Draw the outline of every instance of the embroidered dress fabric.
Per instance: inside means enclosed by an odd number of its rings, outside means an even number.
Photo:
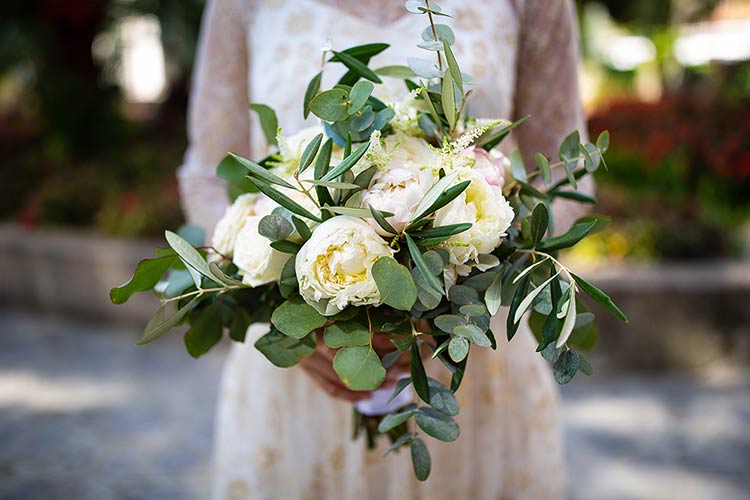
[[[535,341],[524,326],[510,343],[504,340],[505,315],[501,312],[491,323],[498,340],[498,350],[478,349],[471,352],[468,371],[459,392],[461,437],[451,444],[426,439],[433,461],[431,478],[422,484],[413,477],[408,449],[382,458],[388,443],[384,439],[377,450],[367,451],[362,439],[350,440],[351,404],[328,397],[300,368],[282,369],[272,366],[252,344],[267,331],[266,325],[252,325],[243,344],[234,344],[227,358],[218,400],[214,472],[211,490],[213,500],[318,499],[556,499],[565,497],[565,472],[558,408],[558,393],[547,363],[535,351]],[[314,123],[315,116],[303,121],[301,102],[308,80],[320,70],[321,48],[330,38],[336,50],[371,42],[386,42],[392,46],[372,60],[371,67],[406,63],[406,58],[431,56],[415,46],[428,19],[405,12],[402,0],[364,2],[297,0],[209,0],[204,17],[189,112],[189,148],[178,174],[186,218],[210,232],[228,204],[223,182],[215,176],[216,165],[229,151],[253,158],[266,156],[268,149],[256,117],[250,114],[247,103],[258,102],[274,107],[286,134]],[[440,5],[454,17],[446,21],[456,33],[454,51],[463,70],[473,75],[478,84],[469,102],[469,113],[477,117],[516,118],[529,114],[533,116],[502,145],[507,154],[516,144],[524,153],[528,165],[534,165],[533,155],[536,151],[553,157],[566,133],[585,127],[577,87],[577,38],[572,1],[564,0],[441,0]],[[578,205],[563,202],[556,206],[558,231],[564,230],[581,213]],[[403,82],[386,78],[387,90],[379,95],[388,100],[405,94]],[[343,73],[343,68],[326,67],[323,89],[331,87]],[[438,362],[430,362],[430,376],[447,383],[449,374]],[[578,190],[591,193],[593,185],[582,181]]]

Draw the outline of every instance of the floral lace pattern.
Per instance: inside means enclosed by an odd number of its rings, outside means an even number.
[[[216,466],[212,491],[213,500],[268,499],[453,499],[563,499],[565,471],[558,418],[557,391],[545,362],[535,352],[530,332],[522,330],[510,344],[502,340],[505,320],[502,313],[492,320],[500,344],[497,351],[477,350],[458,396],[463,411],[456,419],[465,431],[456,443],[429,442],[434,465],[430,480],[420,484],[414,479],[407,452],[382,461],[383,448],[368,453],[362,443],[350,441],[340,429],[350,427],[351,405],[328,397],[300,370],[275,369],[252,345],[265,330],[263,325],[251,326],[245,343],[233,345],[226,366],[219,399],[216,433]],[[265,103],[276,109],[280,124],[288,133],[313,123],[314,117],[304,121],[300,101],[309,80],[320,68],[321,48],[330,37],[335,48],[344,48],[370,40],[384,40],[392,47],[372,60],[373,67],[404,63],[406,57],[425,57],[414,44],[422,28],[417,16],[399,16],[400,0],[371,1],[364,7],[339,0],[210,0],[205,14],[193,86],[189,119],[190,146],[178,175],[187,219],[210,231],[227,206],[224,184],[215,175],[215,167],[228,151],[257,159],[268,151],[256,117],[246,110],[249,102]],[[519,146],[528,156],[538,151],[551,156],[564,136],[573,129],[583,129],[583,116],[577,91],[577,44],[572,3],[567,0],[442,0],[441,5],[455,17],[447,21],[458,35],[454,52],[479,83],[472,98],[470,113],[479,117],[515,118],[528,114],[534,115],[503,146]],[[403,82],[386,81],[394,97],[405,93]],[[576,215],[569,209],[556,227],[565,228]],[[324,74],[324,85],[332,85],[341,75],[331,71]],[[538,470],[545,470],[545,481],[538,481]],[[431,375],[444,380],[445,369]],[[579,190],[592,191],[592,185],[579,186]],[[482,436],[470,430],[483,428]]]

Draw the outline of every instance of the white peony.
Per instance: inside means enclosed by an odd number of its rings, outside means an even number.
[[[235,247],[237,236],[243,229],[249,216],[256,215],[259,207],[257,206],[260,196],[258,193],[248,193],[238,196],[233,204],[228,206],[223,216],[216,225],[212,238],[211,244],[216,251],[221,254],[228,257],[232,257]]]
[[[442,160],[439,154],[423,139],[418,138],[399,133],[387,136],[383,140],[384,147],[389,153],[389,162],[386,168],[394,168],[398,166],[411,166],[422,169],[432,170],[436,174],[441,165]]]
[[[319,225],[297,254],[295,264],[300,293],[306,302],[314,307],[322,314],[328,316],[338,313],[351,304],[357,306],[380,303],[380,295],[371,271],[373,264],[381,257],[392,256],[394,252],[369,224],[358,218],[347,216],[335,216]]]
[[[387,220],[397,231],[401,232],[406,224],[415,214],[415,209],[434,181],[430,170],[421,170],[411,167],[398,167],[388,170],[383,170],[376,173],[372,180],[369,189],[362,195],[362,207],[367,209],[371,206],[378,210],[393,213]],[[372,227],[380,234],[384,236],[389,235],[374,220],[370,218]]]
[[[243,283],[254,287],[280,280],[282,269],[290,255],[274,250],[270,245],[271,241],[259,234],[258,227],[263,215],[254,215],[248,217],[242,230],[237,236],[236,241],[233,262],[239,269],[243,277]]]
[[[450,262],[459,275],[468,275],[473,267],[485,270],[498,265],[498,259],[490,254],[500,243],[514,217],[513,209],[503,196],[501,188],[486,182],[482,176],[469,169],[462,171],[458,181],[470,180],[471,182],[465,191],[447,206],[439,210],[436,214],[435,226],[469,222],[473,224],[469,230],[449,238],[444,245],[450,254]]]

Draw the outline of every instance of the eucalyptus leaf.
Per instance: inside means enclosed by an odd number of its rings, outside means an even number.
[[[175,256],[167,256],[154,259],[144,259],[139,262],[132,277],[123,284],[110,290],[110,299],[115,304],[123,304],[135,293],[149,290],[153,288],[175,260]]]
[[[601,132],[597,138],[596,143],[596,148],[602,152],[605,152],[609,147],[609,132],[606,130]]]
[[[428,449],[420,438],[414,438],[411,442],[410,448],[413,468],[416,478],[420,481],[425,481],[429,476],[431,469],[431,460]]]
[[[334,122],[346,120],[348,117],[349,94],[347,90],[334,88],[317,94],[309,103],[309,108],[312,113],[322,119],[327,121]]]
[[[381,421],[378,426],[378,432],[385,433],[407,421],[416,414],[416,406],[411,406],[404,410],[399,412],[387,414]]]
[[[577,352],[573,350],[566,350],[560,354],[559,358],[555,362],[553,366],[553,373],[556,380],[559,384],[566,384],[572,380],[578,368],[579,360],[579,356]]]
[[[457,400],[453,392],[436,380],[429,377],[428,381],[431,395],[429,404],[434,409],[448,416],[454,416],[458,415],[460,408]]]
[[[294,297],[287,300],[274,310],[271,319],[272,324],[282,333],[291,337],[299,339],[305,337],[308,333],[324,326],[326,322],[326,318],[318,313],[315,309],[304,301],[301,297]]]
[[[283,334],[272,327],[270,331],[255,342],[254,346],[274,365],[283,368],[287,368],[295,365],[302,359],[314,353],[316,345],[316,334],[312,332],[300,339],[296,339]]]
[[[254,103],[250,104],[250,108],[258,114],[262,130],[269,145],[277,145],[278,121],[275,111],[267,105]]]
[[[334,358],[333,365],[335,371],[344,384],[352,390],[362,390],[371,391],[377,389],[384,379],[386,372],[376,352],[369,346],[367,347],[349,347],[341,348],[336,354]]]
[[[347,112],[351,115],[357,112],[364,106],[374,89],[374,84],[366,80],[361,80],[354,84],[349,94],[350,104]]]
[[[444,72],[439,69],[435,63],[431,60],[416,58],[407,58],[407,65],[417,76],[428,79],[443,77]]]
[[[350,127],[353,131],[361,132],[365,131],[375,124],[376,115],[373,111],[371,106],[367,105],[360,111],[356,115],[351,117],[349,121]]]
[[[448,351],[450,358],[454,361],[459,362],[465,359],[468,354],[469,348],[469,343],[467,339],[463,337],[455,336],[450,339],[448,347]]]
[[[352,320],[348,321],[338,321],[330,325],[325,329],[324,336],[324,341],[328,347],[333,348],[360,346],[368,346],[370,342],[370,333],[367,327],[356,321]]]
[[[535,153],[535,160],[538,168],[541,173],[542,179],[545,184],[549,184],[552,180],[552,176],[549,161],[545,156],[540,153]]]
[[[191,319],[191,325],[184,337],[184,341],[188,352],[193,358],[197,358],[209,351],[215,345],[222,339],[223,327],[220,306],[220,302],[214,300],[208,307],[196,314],[195,318]]]
[[[432,437],[441,441],[448,442],[454,441],[459,437],[460,431],[457,423],[451,417],[431,408],[425,407],[421,407],[416,411],[415,419],[418,426],[426,433]]]
[[[294,226],[283,216],[275,214],[270,214],[263,217],[260,221],[258,227],[258,233],[271,241],[282,240],[294,233]]]
[[[526,171],[520,151],[518,149],[514,149],[511,154],[511,171],[513,178],[519,181],[525,182],[527,180],[527,176]]]
[[[436,327],[444,332],[451,334],[457,326],[466,326],[466,321],[461,317],[456,315],[448,314],[443,315],[439,315],[433,320]]]
[[[417,289],[409,271],[406,267],[400,264],[394,259],[390,257],[380,257],[372,267],[372,276],[375,281],[383,303],[399,310],[409,311],[417,300]]]

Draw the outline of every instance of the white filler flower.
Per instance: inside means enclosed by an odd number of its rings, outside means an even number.
[[[282,269],[290,255],[274,250],[270,245],[270,240],[259,234],[258,227],[263,215],[254,215],[248,217],[242,230],[237,236],[233,261],[243,276],[243,283],[254,287],[280,280]]]
[[[393,255],[393,251],[368,223],[361,219],[348,216],[336,216],[319,225],[297,254],[295,264],[300,293],[307,303],[313,306],[322,314],[328,316],[338,313],[350,304],[357,306],[380,303],[380,295],[371,271],[374,263],[381,257]]]

